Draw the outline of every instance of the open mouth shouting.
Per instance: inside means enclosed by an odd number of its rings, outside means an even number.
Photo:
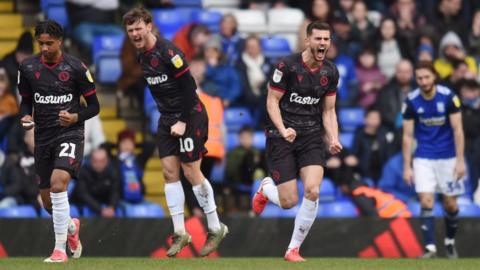
[[[315,55],[316,60],[319,61],[323,60],[325,58],[327,50],[327,47],[325,46],[321,46],[317,48],[314,55]]]

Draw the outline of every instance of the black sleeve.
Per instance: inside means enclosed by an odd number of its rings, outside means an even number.
[[[87,107],[83,108],[78,114],[78,122],[81,122],[91,118],[98,114],[100,109],[98,99],[95,93],[83,97],[85,98],[87,105]]]
[[[33,102],[31,97],[29,96],[22,96],[20,107],[20,116],[22,117],[26,115],[32,115],[33,112],[32,108],[33,106]]]
[[[181,122],[186,122],[195,103],[196,97],[195,98],[196,85],[194,80],[188,71],[179,77],[177,78],[177,82],[179,86],[179,88],[182,92],[183,96],[183,105],[182,112],[180,118]]]
[[[20,65],[18,72],[18,87],[19,93],[22,98],[20,109],[21,117],[22,117],[26,115],[32,115],[32,108],[33,104],[32,99],[32,90],[29,82],[26,76],[26,72],[24,70],[23,65]]]
[[[289,69],[288,68],[285,60],[281,60],[275,67],[269,79],[269,83],[270,89],[284,93],[288,91],[287,85],[288,81],[288,73]]]

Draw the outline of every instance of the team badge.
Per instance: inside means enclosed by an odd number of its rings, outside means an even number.
[[[320,85],[323,86],[327,86],[328,84],[328,77],[326,76],[321,76],[320,81]]]
[[[64,82],[69,80],[70,76],[68,72],[64,71],[63,71],[61,72],[60,72],[58,76],[59,80]]]
[[[279,71],[281,70],[275,69],[273,76],[273,80],[275,83],[279,83],[281,80],[283,76],[283,72]]]
[[[178,69],[179,68],[183,66],[183,61],[181,57],[179,56],[181,55],[176,54],[175,56],[171,58],[171,62],[174,66],[174,67]]]
[[[38,80],[40,77],[40,72],[36,71],[35,74],[36,79]],[[20,77],[19,80],[20,82]]]
[[[92,76],[88,69],[87,69],[85,73],[86,76],[89,82],[93,83],[94,81]]]
[[[441,113],[444,113],[445,111],[445,106],[443,102],[437,102],[437,111]]]
[[[156,67],[158,66],[159,62],[158,58],[154,57],[150,60],[150,65],[155,68]]]
[[[458,108],[460,108],[461,104],[461,103],[458,97],[455,95],[452,100],[453,100],[454,105]]]
[[[174,55],[174,51],[172,49],[168,49],[168,53],[172,58]]]
[[[299,74],[297,74],[297,79],[300,83],[303,79],[303,75]]]

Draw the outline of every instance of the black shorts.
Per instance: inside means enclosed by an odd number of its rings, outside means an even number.
[[[207,149],[205,148],[205,144],[208,138],[208,117],[204,108],[201,112],[193,112],[187,122],[185,133],[182,137],[175,137],[170,134],[171,126],[175,124],[179,119],[160,116],[157,137],[159,152],[159,157],[162,158],[169,156],[179,156],[181,161],[185,163],[199,160],[207,153]]]
[[[267,137],[266,144],[266,157],[271,177],[277,184],[281,184],[298,177],[301,168],[311,165],[316,165],[325,166],[327,155],[326,145],[321,135],[317,134],[308,134],[310,135],[297,136],[293,143],[289,143],[284,139],[280,137]]]
[[[72,178],[76,178],[80,169],[83,158],[84,144],[84,140],[80,138],[60,138],[49,144],[40,146],[35,146],[34,151],[36,173],[40,179],[39,188],[41,189],[50,188],[50,179],[54,168],[55,169],[59,169],[67,171],[71,176]]]

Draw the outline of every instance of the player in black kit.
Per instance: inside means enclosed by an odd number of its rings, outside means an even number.
[[[331,30],[328,24],[317,22],[312,22],[307,26],[306,49],[300,53],[294,54],[283,59],[278,63],[269,82],[269,87],[267,99],[267,109],[269,117],[269,122],[266,129],[267,135],[266,150],[267,160],[271,177],[265,178],[253,199],[253,211],[257,214],[261,214],[268,201],[287,209],[296,205],[298,201],[296,178],[300,177],[304,184],[304,197],[296,217],[292,238],[284,258],[288,261],[298,262],[304,260],[299,253],[299,249],[315,219],[317,214],[319,190],[323,175],[323,170],[328,152],[332,154],[339,153],[342,148],[338,138],[338,127],[335,109],[336,94],[339,75],[336,66],[325,58],[331,42]]]
[[[186,177],[193,186],[193,191],[200,205],[206,214],[209,231],[205,245],[199,255],[206,256],[215,250],[228,232],[228,227],[219,221],[212,187],[200,170],[201,159],[206,152],[204,145],[207,139],[208,129],[208,117],[204,106],[199,99],[196,93],[196,84],[189,71],[188,65],[182,52],[168,40],[155,36],[152,32],[152,15],[143,8],[133,8],[122,17],[128,37],[138,51],[138,60],[141,65],[144,76],[161,114],[158,127],[158,144],[165,182],[165,192],[167,203],[172,219],[174,227],[173,243],[167,253],[168,256],[173,257],[191,242],[191,236],[185,231],[184,220],[184,204],[185,198],[179,175],[181,165]]]
[[[57,22],[48,20],[37,24],[35,28],[35,36],[40,48],[41,53],[24,60],[20,65],[18,73],[18,88],[22,97],[21,106],[22,117],[21,122],[25,129],[34,128],[35,140],[34,156],[36,172],[40,180],[39,186],[44,208],[52,215],[55,235],[55,247],[51,256],[44,262],[67,262],[66,246],[67,240],[74,259],[81,256],[82,248],[79,238],[80,222],[77,218],[71,219],[67,191],[69,180],[77,176],[83,158],[84,138],[84,121],[98,114],[99,106],[93,79],[86,66],[78,59],[61,51],[63,36],[63,29]],[[86,99],[87,108],[82,108],[80,104],[81,95]]]

